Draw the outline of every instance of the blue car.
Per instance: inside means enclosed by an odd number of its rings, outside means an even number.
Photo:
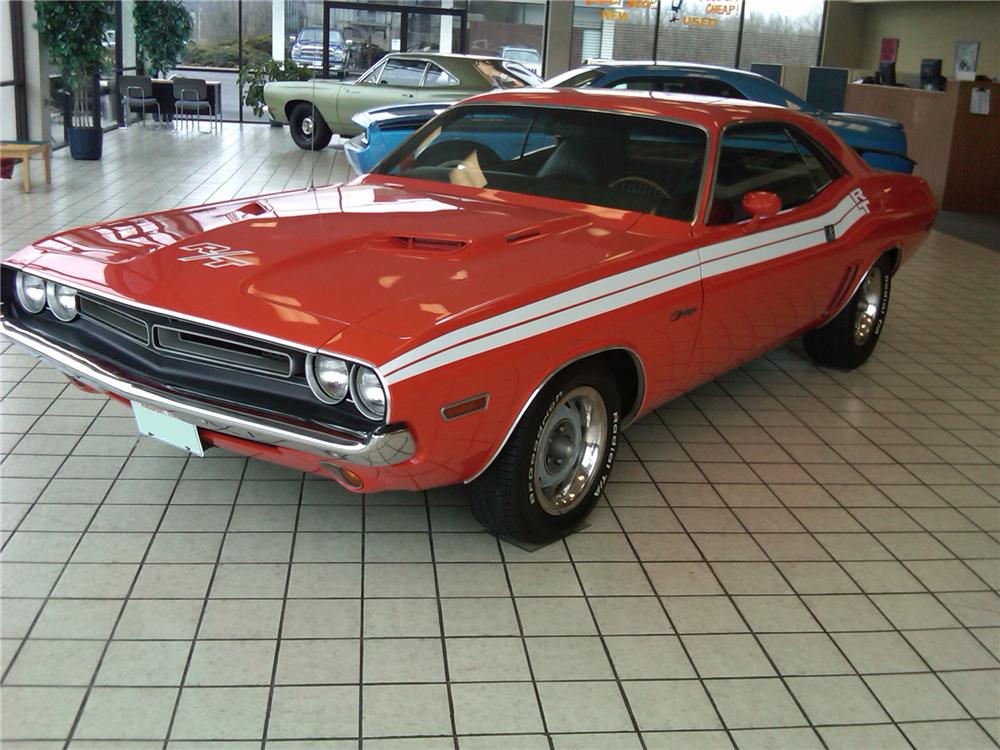
[[[914,162],[907,157],[906,136],[900,123],[883,118],[858,114],[824,112],[765,77],[743,70],[699,64],[662,62],[658,63],[611,62],[590,64],[549,79],[543,85],[549,88],[610,88],[655,91],[752,100],[803,111],[820,118],[873,167],[906,173],[912,173]],[[383,110],[378,117],[358,123],[366,131],[349,143],[348,159],[358,172],[369,172],[391,149],[436,113],[431,109],[420,114],[417,109],[406,111],[404,107],[385,110],[404,110],[397,114]]]
[[[355,171],[360,174],[370,173],[379,161],[422,125],[452,105],[455,102],[440,102],[438,103],[419,103],[387,106],[376,108],[359,113],[352,118],[353,122],[362,128],[362,132],[344,144],[344,149],[348,162]]]

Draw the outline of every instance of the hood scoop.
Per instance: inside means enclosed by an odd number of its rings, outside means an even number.
[[[471,240],[450,235],[414,234],[412,235],[387,235],[373,238],[365,243],[367,248],[392,252],[422,252],[445,253],[455,252],[469,245]]]
[[[269,212],[272,210],[270,206],[260,201],[253,201],[236,209],[237,212],[251,216],[259,216]]]

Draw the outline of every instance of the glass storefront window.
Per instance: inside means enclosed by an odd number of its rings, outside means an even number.
[[[469,54],[494,55],[520,63],[538,75],[542,75],[542,51],[544,47],[544,30],[545,8],[544,0],[534,0],[527,2],[491,2],[487,0],[471,0],[468,4],[468,48]]]
[[[745,0],[744,30],[739,64],[741,68],[748,69],[752,63],[774,63],[808,65],[816,65],[820,43],[824,4],[823,0],[801,0],[795,3],[789,3],[784,0]]]
[[[274,5],[273,0],[243,0],[242,9],[242,59],[243,65],[249,68],[259,68],[272,59],[272,39],[273,31],[272,16]],[[252,122],[265,122],[270,119],[265,110],[260,117],[255,116],[251,108],[242,106],[242,120]]]
[[[571,66],[576,68],[589,60],[643,61],[652,59],[748,68],[752,62],[780,62],[788,64],[815,65],[818,55],[825,0],[803,0],[795,4],[782,0],[590,0],[575,0],[572,37]],[[740,22],[742,13],[744,26],[740,45]]]
[[[182,0],[192,17],[192,37],[186,49],[181,65],[185,66],[229,69],[234,70],[238,68],[238,0]]]
[[[661,9],[660,28],[657,50],[657,59],[664,60],[711,64],[732,67],[736,65],[736,51],[739,31],[740,1],[720,2],[705,0],[685,0],[676,13],[672,9],[673,3],[667,0]]]

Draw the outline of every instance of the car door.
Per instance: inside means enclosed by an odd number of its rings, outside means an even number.
[[[353,116],[359,112],[378,107],[396,104],[403,104],[415,101],[428,63],[425,59],[405,57],[388,57],[383,64],[372,69],[353,85],[346,86],[338,101],[338,114],[341,124],[350,123]]]
[[[837,299],[846,283],[852,256],[842,234],[868,210],[849,189],[853,183],[826,151],[800,131],[781,123],[734,124],[724,129],[715,162],[712,189],[702,229],[704,239],[699,250],[705,300],[698,349],[703,378],[711,377],[761,353],[814,325]],[[742,203],[745,194],[756,191],[776,193],[783,209],[775,215],[758,221],[749,216]]]

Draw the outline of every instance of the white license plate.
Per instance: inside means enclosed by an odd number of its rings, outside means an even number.
[[[140,434],[152,437],[197,456],[204,456],[204,449],[200,436],[196,427],[166,412],[155,410],[136,402],[132,402],[133,411]]]

